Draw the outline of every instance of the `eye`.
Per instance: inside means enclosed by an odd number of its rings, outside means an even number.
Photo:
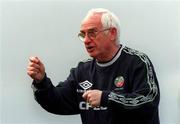
[[[88,32],[89,37],[93,37],[92,38],[96,37],[96,32],[94,31],[92,32]]]
[[[85,37],[85,33],[83,32],[81,32],[78,34],[79,36],[84,38]]]
[[[96,28],[92,28],[94,29],[89,29],[88,34],[89,37],[94,38],[96,37],[97,32]]]

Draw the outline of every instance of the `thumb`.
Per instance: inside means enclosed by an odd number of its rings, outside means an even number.
[[[36,56],[34,57],[37,63],[37,64],[42,65],[43,65],[43,64],[39,57]]]
[[[33,56],[29,57],[29,60],[34,63],[39,63],[40,60],[39,59],[37,56]]]

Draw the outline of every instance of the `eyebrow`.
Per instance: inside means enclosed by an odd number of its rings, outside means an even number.
[[[89,29],[88,32],[92,32],[97,31],[97,28],[92,28],[94,29]]]
[[[91,28],[86,31],[88,32],[93,32],[99,30],[95,27],[93,28]],[[85,33],[85,31],[81,30],[80,31],[80,32]]]

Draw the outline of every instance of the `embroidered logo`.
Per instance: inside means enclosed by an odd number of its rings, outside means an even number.
[[[114,82],[115,86],[119,88],[123,87],[124,83],[124,78],[122,76],[118,76],[118,78],[117,76]]]
[[[84,89],[85,90],[86,90],[92,87],[92,83],[87,80],[85,81],[84,81],[80,83],[79,82],[80,87]]]

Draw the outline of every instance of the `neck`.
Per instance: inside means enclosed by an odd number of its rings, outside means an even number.
[[[101,63],[105,63],[113,59],[113,58],[116,54],[120,48],[122,46],[118,45],[116,45],[110,49],[109,50],[108,48],[106,53],[103,54],[105,55],[103,55],[99,58],[97,58],[97,62]]]

